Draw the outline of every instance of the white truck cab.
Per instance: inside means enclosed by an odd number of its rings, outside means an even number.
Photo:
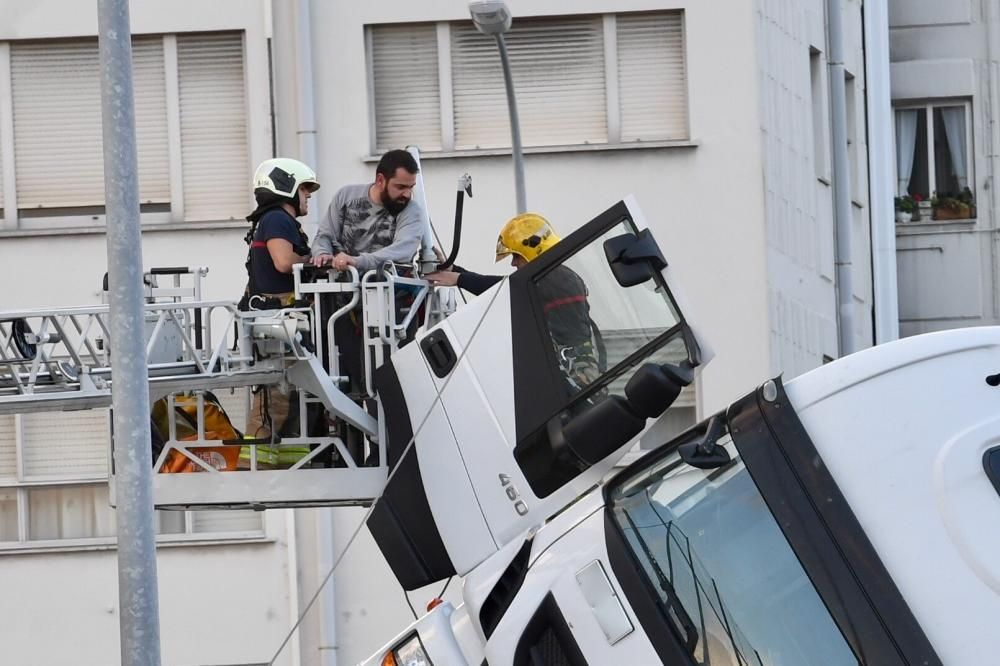
[[[992,629],[1000,610],[1000,448],[1000,328],[983,327],[918,336],[859,352],[788,382],[773,378],[714,416],[610,476],[570,505],[512,540],[464,577],[462,606],[438,606],[365,663],[372,664],[668,664],[797,665],[986,664],[1000,648],[1000,637]],[[410,651],[388,661],[386,655],[407,644]],[[425,661],[401,659],[419,647]],[[425,634],[423,628],[437,621],[438,629]]]
[[[993,629],[1000,604],[1000,328],[971,328],[908,338],[853,354],[783,384],[780,377],[768,380],[741,399],[623,469],[612,468],[637,433],[623,411],[646,416],[669,400],[676,378],[695,365],[704,346],[671,294],[665,300],[676,324],[618,363],[608,362],[600,379],[577,393],[560,385],[550,340],[539,334],[532,348],[526,321],[544,332],[544,316],[530,291],[552,265],[587,252],[576,244],[502,283],[391,360],[404,401],[447,429],[410,420],[400,436],[390,400],[389,447],[404,457],[368,525],[404,588],[411,589],[457,574],[462,575],[462,605],[440,604],[373,655],[365,664],[529,664],[920,665],[993,663],[1000,637]],[[424,350],[432,334],[452,346],[454,363],[439,375]],[[666,364],[671,379],[645,394],[641,367]],[[474,313],[490,333],[476,335],[461,317]],[[620,303],[633,297],[618,279]]]

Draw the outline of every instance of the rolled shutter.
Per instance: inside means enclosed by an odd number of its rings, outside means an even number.
[[[436,25],[378,25],[372,28],[372,41],[373,97],[376,132],[376,148],[378,152],[413,144],[425,150],[442,150],[437,40]]]
[[[76,478],[98,477],[106,475],[110,432],[107,408],[87,411],[26,414],[22,416],[22,449],[24,460],[24,473],[26,478],[64,476]]]
[[[100,97],[101,92],[97,40],[75,40],[66,42],[12,43],[10,52],[15,148],[16,181],[19,206],[24,209],[46,207],[102,206],[104,197]]]
[[[185,218],[190,221],[240,219],[250,212],[250,172],[247,127],[247,108],[244,77],[242,33],[181,35],[177,37],[178,74],[182,156],[182,171]]]
[[[244,433],[246,428],[246,423],[248,411],[248,389],[244,388],[237,388],[232,391],[223,389],[215,392],[214,394],[233,425],[239,432]]]
[[[11,48],[11,67],[16,175],[19,207],[23,209],[104,206],[100,67],[97,40],[83,40],[12,43]],[[140,192],[140,200],[145,203],[164,203],[169,201],[169,170],[162,37],[138,37],[133,40],[134,86]]]
[[[8,478],[12,479],[16,478],[17,470],[16,465],[15,416],[0,416],[0,478]]]
[[[144,204],[157,203],[170,203],[170,176],[165,69],[162,37],[133,39],[133,74],[135,98],[135,112],[140,202]]]
[[[199,533],[246,532],[262,531],[261,513],[247,510],[224,510],[222,511],[196,511],[191,513],[192,527],[192,532]]]
[[[519,20],[505,36],[514,80],[523,142],[525,146],[566,145],[607,142],[606,93],[602,20],[600,16]],[[510,147],[509,119],[501,63],[495,40],[479,33],[467,22],[451,25],[455,139],[457,149]]]
[[[653,14],[626,14],[616,16],[621,132],[621,141],[686,139],[688,135],[687,91],[682,16],[679,11]]]

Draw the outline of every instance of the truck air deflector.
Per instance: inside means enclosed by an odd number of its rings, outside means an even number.
[[[841,631],[863,664],[941,664],[939,659],[887,571],[798,418],[778,377],[730,406],[727,415],[734,444],[761,494]]]
[[[390,479],[367,521],[368,528],[400,584],[407,590],[412,590],[455,574],[455,568],[443,543],[425,494],[416,448],[410,445],[413,435],[410,417],[396,371],[391,360],[387,362],[375,372],[375,380],[384,412],[389,468],[399,467]]]

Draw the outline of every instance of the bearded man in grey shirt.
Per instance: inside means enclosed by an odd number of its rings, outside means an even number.
[[[390,150],[382,156],[377,166],[374,183],[343,186],[337,191],[319,227],[313,243],[313,264],[317,266],[330,265],[339,271],[353,265],[362,274],[386,262],[409,263],[418,249],[424,228],[427,222],[426,213],[417,202],[410,201],[419,168],[413,156],[405,150]]]

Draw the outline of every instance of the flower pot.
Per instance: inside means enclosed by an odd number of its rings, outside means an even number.
[[[927,221],[931,221],[933,210],[931,201],[918,201],[919,219],[922,222]]]
[[[906,223],[910,222],[912,218],[912,214],[910,212],[902,211],[895,211],[895,219],[897,223]]]
[[[969,206],[963,206],[955,208],[942,206],[940,206],[934,210],[935,219],[940,220],[950,220],[971,219],[974,217]]]

